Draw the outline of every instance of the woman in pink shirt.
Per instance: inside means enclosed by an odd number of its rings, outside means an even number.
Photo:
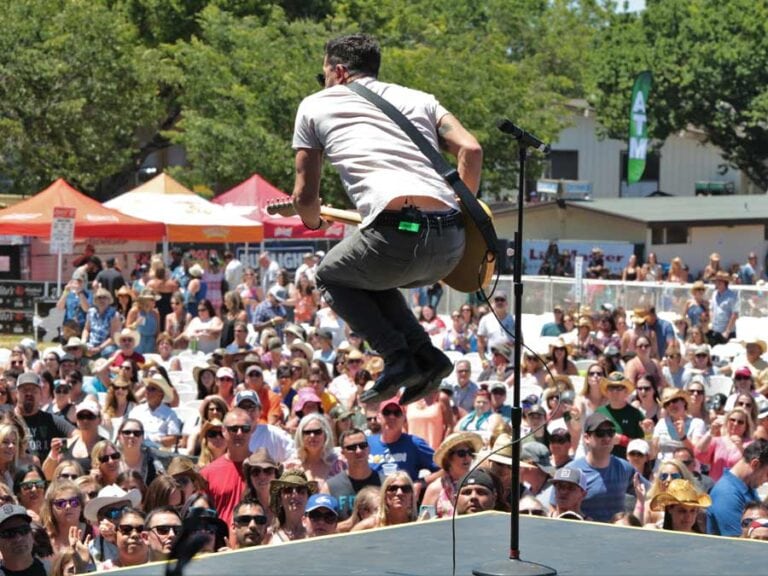
[[[704,434],[695,444],[695,454],[698,462],[711,466],[709,475],[713,481],[717,482],[723,474],[725,468],[729,468],[741,459],[744,448],[750,443],[753,430],[753,424],[749,413],[742,408],[735,408],[723,416],[717,418],[712,422],[710,431]]]

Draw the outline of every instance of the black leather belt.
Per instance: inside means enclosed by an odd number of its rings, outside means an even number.
[[[412,223],[419,226],[440,229],[450,227],[463,227],[464,224],[461,212],[457,210],[451,210],[446,212],[424,212],[410,213],[406,218],[402,211],[384,211],[380,213],[374,221],[374,225],[392,227],[412,232],[418,232],[418,229],[408,229],[407,223]]]

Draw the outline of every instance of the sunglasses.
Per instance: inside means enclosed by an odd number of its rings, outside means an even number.
[[[636,347],[641,349],[645,349],[650,348],[650,345],[648,344],[637,344]]]
[[[609,392],[622,391],[626,390],[626,388],[622,385],[610,385],[606,387]]]
[[[77,508],[81,506],[81,501],[79,497],[68,498],[56,499],[52,500],[52,505],[56,508],[62,510],[68,507],[73,508]]]
[[[707,358],[709,355],[705,353],[698,353],[694,355],[696,356],[694,357],[699,358]]]
[[[249,471],[250,476],[259,476],[264,475],[277,476],[276,471],[277,472],[276,468],[272,467],[264,467],[264,468],[256,466],[251,468],[250,473]]]
[[[107,510],[100,511],[99,516],[111,520],[115,520],[120,517],[124,510],[128,506],[123,506],[121,507],[116,507],[105,509]],[[88,497],[96,497],[95,492],[93,496]]]
[[[382,415],[385,417],[393,416],[396,417],[401,417],[404,413],[400,410],[392,410],[386,409],[382,411]]]
[[[130,429],[132,430],[124,430],[120,433],[125,436],[130,437],[132,436],[138,438],[143,436],[144,434],[143,430],[136,430]]]
[[[0,530],[0,539],[10,540],[18,536],[25,536],[31,533],[32,529],[30,525],[26,524],[4,530]]]
[[[145,529],[145,525],[138,525],[122,524],[117,526],[118,532],[124,536],[129,536],[134,533],[141,534]]]
[[[604,373],[600,371],[592,371],[588,372],[588,374],[589,377],[603,377],[604,375]]]
[[[90,412],[82,412],[75,415],[78,420],[90,421],[94,421],[98,419],[98,416]]]
[[[616,433],[615,429],[611,428],[599,428],[592,433],[595,437],[600,438],[607,438],[614,437]]]
[[[683,478],[682,474],[678,472],[674,472],[676,473],[661,473],[659,474],[659,478],[663,481],[678,479],[679,479]]]
[[[227,431],[232,434],[242,433],[246,434],[251,432],[252,427],[249,423],[245,425],[234,425],[226,426]]]
[[[728,421],[731,423],[742,425],[747,423],[745,422],[747,421],[739,419],[735,418],[730,418]]]
[[[752,403],[751,402],[739,401],[741,402],[736,402],[736,406],[743,407],[751,408],[752,407]]]
[[[267,517],[264,515],[241,515],[234,517],[234,523],[241,527],[249,526],[251,522],[253,522],[258,525],[265,525],[267,522]]]
[[[289,494],[295,494],[304,495],[308,494],[308,490],[306,486],[287,486],[282,489],[282,493]]]
[[[410,485],[400,485],[392,484],[387,487],[386,492],[392,494],[396,493],[399,489],[403,494],[409,494],[413,492],[413,487]]]
[[[333,512],[329,511],[325,512],[320,510],[313,510],[307,514],[309,519],[314,522],[319,522],[321,521],[327,524],[335,524],[338,520],[338,516]]]
[[[550,444],[566,444],[570,443],[570,439],[568,437],[562,436],[550,436],[549,441]]]
[[[455,455],[461,458],[464,458],[469,457],[474,458],[475,454],[475,452],[470,449],[460,448],[462,449],[457,449],[451,452],[452,455]]]
[[[348,445],[344,446],[344,450],[354,452],[358,450],[365,450],[369,448],[368,442],[364,441],[362,442]]]
[[[527,510],[520,510],[520,514],[522,514],[541,517],[545,516],[545,512],[543,510],[535,509],[529,509]]]
[[[649,386],[637,386],[636,389],[638,392],[642,392],[651,390],[653,388]]]
[[[690,395],[702,395],[704,394],[704,390],[702,389],[689,389],[688,391]]]
[[[158,525],[149,529],[161,536],[165,536],[169,535],[172,530],[175,534],[181,531],[181,525]]]
[[[56,386],[54,389],[54,393],[57,394],[69,394],[71,391],[71,387],[66,385],[62,385],[60,386]]]
[[[323,435],[323,430],[321,429],[306,429],[302,431],[302,435],[306,437],[309,436],[319,436]]]
[[[681,460],[681,464],[682,462],[685,466],[690,467],[694,462],[695,461],[691,459],[689,460]]]
[[[77,474],[72,474],[60,473],[57,478],[60,479],[65,479],[74,481],[75,480],[79,477]]]
[[[205,435],[206,439],[211,439],[222,438],[224,433],[220,430],[208,430]]]
[[[45,488],[45,480],[31,480],[29,481],[21,482],[19,486],[22,491],[31,491],[32,489],[36,489],[41,490]]]
[[[115,461],[116,461],[120,460],[121,456],[120,452],[116,452],[108,455],[101,455],[98,459],[100,463],[104,464],[110,461],[110,460]]]

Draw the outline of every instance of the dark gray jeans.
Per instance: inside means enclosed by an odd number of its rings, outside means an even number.
[[[417,233],[402,231],[393,226],[379,225],[375,224],[358,230],[331,249],[321,262],[316,273],[317,284],[329,306],[348,323],[352,330],[364,335],[373,348],[387,360],[391,360],[396,353],[407,349],[413,351],[430,342],[429,337],[418,322],[399,289],[429,285],[449,274],[463,255],[465,238],[463,227],[455,225],[441,229],[423,224]]]

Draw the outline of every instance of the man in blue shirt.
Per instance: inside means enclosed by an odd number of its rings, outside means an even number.
[[[440,469],[433,460],[434,451],[424,439],[403,432],[405,416],[399,402],[398,396],[380,403],[378,418],[382,427],[380,434],[371,435],[368,440],[370,448],[369,463],[372,469],[382,476],[386,476],[396,471],[402,470],[408,473],[414,482],[419,481],[419,472],[424,469],[428,470],[432,473],[425,479],[426,485],[438,476]]]
[[[596,411],[586,421],[584,427],[584,441],[587,451],[586,456],[569,463],[566,467],[581,470],[586,478],[587,492],[582,504],[582,511],[584,515],[600,522],[608,522],[617,513],[624,511],[626,493],[636,473],[635,469],[626,461],[611,454],[616,431],[608,416]]]
[[[646,329],[654,332],[656,339],[658,350],[659,358],[664,358],[668,346],[675,343],[676,339],[673,324],[658,317],[656,313],[655,307],[651,307],[647,310],[646,319]]]
[[[711,491],[712,504],[707,511],[707,533],[717,535],[740,537],[742,532],[741,518],[747,504],[760,499],[755,489],[768,480],[768,441],[759,438],[747,446],[744,450],[742,458],[731,468],[724,471],[723,475]]]

